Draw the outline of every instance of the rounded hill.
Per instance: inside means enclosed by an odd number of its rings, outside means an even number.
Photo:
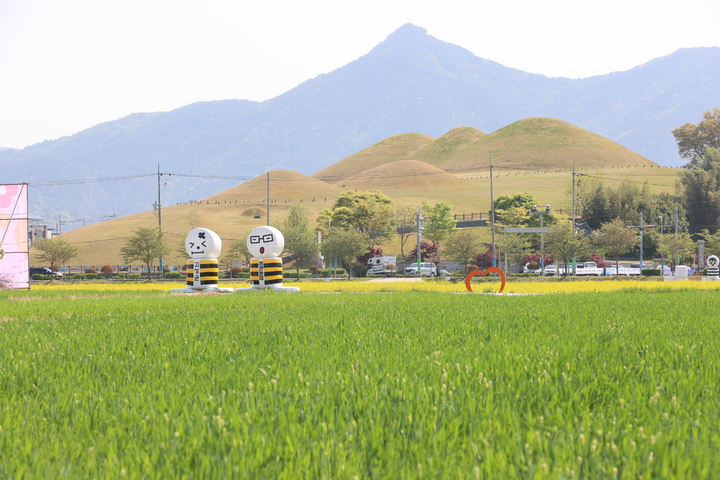
[[[558,119],[542,117],[536,117],[518,121],[469,144],[462,150],[462,154],[448,155],[437,154],[429,147],[418,153],[417,158],[437,166],[447,171],[472,171],[488,168],[490,156],[495,166],[520,170],[561,169],[571,168],[573,162],[579,167],[591,168],[627,166],[657,165],[646,158],[611,140]]]
[[[340,189],[316,178],[290,170],[277,170],[270,172],[270,186],[271,196],[274,201],[293,201],[306,200],[311,197],[316,198],[335,198],[342,193]],[[219,193],[206,199],[209,203],[220,202],[230,202],[261,199],[266,197],[268,186],[268,179],[267,174],[262,174],[246,182]]]
[[[474,158],[479,144],[487,135],[487,134],[473,127],[459,127],[451,130],[432,142],[427,144],[415,153],[413,159],[437,165],[436,161],[442,159],[447,164],[456,163],[461,163]]]
[[[381,165],[340,181],[336,185],[344,189],[379,191],[431,191],[440,189],[465,188],[465,183],[457,177],[446,172],[438,167],[422,162],[414,160],[403,160]]]
[[[313,177],[330,183],[334,183],[375,167],[401,160],[411,159],[416,152],[429,143],[435,141],[432,137],[418,133],[406,133],[389,137],[339,161],[315,173]]]

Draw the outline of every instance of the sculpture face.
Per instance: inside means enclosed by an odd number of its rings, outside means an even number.
[[[196,228],[189,233],[186,238],[185,245],[186,251],[191,258],[219,258],[222,247],[222,242],[219,236],[214,232],[208,229],[202,228]]]
[[[246,245],[251,254],[256,258],[267,258],[280,256],[284,248],[284,237],[278,229],[268,226],[262,226],[254,229],[249,234]]]
[[[713,255],[709,257],[708,256],[707,263],[709,267],[711,267],[715,268],[716,267],[720,264],[720,260],[717,256]]]

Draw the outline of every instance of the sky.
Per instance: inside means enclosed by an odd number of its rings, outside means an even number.
[[[503,2],[484,0],[371,0],[357,1],[319,0],[262,2],[255,0],[0,0],[0,147],[19,148],[73,134],[93,126],[139,112],[167,111],[196,102],[227,99],[267,100],[319,75],[339,68],[364,55],[402,25],[409,23],[425,28],[434,38],[463,47],[478,56],[524,71],[554,77],[581,78],[629,69],[686,47],[720,46],[720,3],[716,0],[600,0],[519,0]]]

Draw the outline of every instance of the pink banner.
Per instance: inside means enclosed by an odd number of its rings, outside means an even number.
[[[12,184],[10,185],[0,185],[0,248],[5,252],[4,256],[0,261],[0,282],[13,288],[29,288],[29,275],[28,268],[29,264],[28,229],[28,184]]]

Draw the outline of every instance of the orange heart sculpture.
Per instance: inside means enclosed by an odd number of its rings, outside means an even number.
[[[466,287],[469,292],[473,293],[473,291],[470,282],[473,277],[479,274],[485,276],[489,273],[494,272],[500,275],[501,281],[501,285],[498,293],[502,293],[504,289],[506,281],[505,273],[501,269],[497,267],[491,267],[484,271],[476,270],[471,271],[466,275],[465,280]]]

